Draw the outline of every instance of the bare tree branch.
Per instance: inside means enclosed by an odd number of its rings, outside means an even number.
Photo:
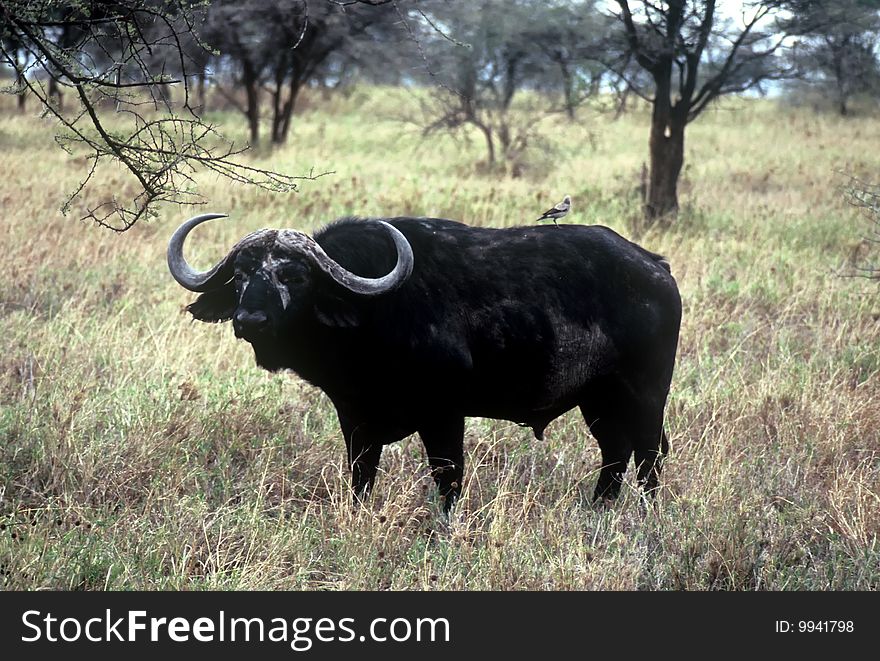
[[[872,225],[871,234],[866,240],[871,243],[876,244],[880,243],[880,185],[872,184],[854,177],[850,177],[850,182],[845,191],[847,201],[853,206],[863,211],[866,217]],[[864,265],[857,266],[861,275],[871,279],[880,280],[880,267],[874,264]]]
[[[279,192],[295,191],[299,181],[327,174],[289,175],[249,165],[239,159],[247,147],[237,147],[197,115],[190,103],[187,47],[202,48],[193,30],[195,7],[187,0],[133,0],[66,2],[0,0],[0,53],[22,85],[61,126],[58,144],[71,154],[86,149],[87,173],[61,208],[67,214],[76,199],[100,199],[87,205],[83,218],[122,233],[144,217],[154,215],[159,203],[196,204],[203,202],[196,189],[196,172],[211,171],[236,183],[244,183]],[[139,191],[126,200],[111,194],[108,199],[94,178],[103,164],[120,163]],[[74,108],[64,111],[50,96],[52,87],[74,90],[78,102]],[[113,102],[116,112],[107,117],[101,107],[105,99]],[[23,62],[16,54],[20,51],[28,54]],[[66,41],[58,36],[75,35]],[[126,191],[124,183],[115,190]],[[178,90],[176,102],[171,92]],[[152,106],[148,114],[143,105]]]

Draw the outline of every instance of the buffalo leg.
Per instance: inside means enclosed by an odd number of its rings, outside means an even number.
[[[659,485],[659,477],[662,467],[663,456],[668,452],[668,440],[662,426],[658,434],[655,429],[646,431],[639,437],[641,441],[637,445],[635,451],[635,461],[638,468],[637,480],[644,490],[646,494],[653,496]]]
[[[624,425],[613,417],[606,415],[597,415],[593,408],[586,404],[581,406],[581,410],[592,434],[599,444],[602,457],[602,464],[598,480],[594,492],[593,501],[603,498],[612,500],[618,497],[626,470],[633,451],[629,436],[626,432]]]
[[[383,446],[377,443],[371,444],[362,444],[357,442],[347,443],[349,465],[351,470],[353,496],[357,502],[363,501],[371,493],[375,480]]]
[[[581,409],[593,435],[598,441],[602,454],[602,467],[594,494],[594,501],[600,498],[614,499],[618,496],[629,459],[634,454],[638,483],[647,494],[653,495],[658,487],[662,458],[669,448],[663,425],[663,403],[643,394],[637,395],[627,387],[607,388],[602,397],[592,402],[582,404]]]
[[[439,493],[443,504],[444,512],[448,513],[460,495],[462,486],[464,462],[463,451],[464,417],[454,417],[422,426],[419,430]]]
[[[663,426],[663,406],[665,398],[653,398],[649,395],[643,393],[630,398],[626,408],[630,414],[626,419],[625,432],[630,440],[634,451],[634,458],[637,469],[637,480],[639,485],[647,495],[653,496],[658,488],[663,455],[668,451],[668,443]]]
[[[374,484],[383,445],[382,441],[368,423],[359,423],[357,419],[337,410],[340,423],[346,444],[348,465],[351,471],[353,496],[356,503],[363,501],[370,493]]]

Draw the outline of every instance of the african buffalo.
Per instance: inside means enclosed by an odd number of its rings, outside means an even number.
[[[382,447],[418,431],[447,511],[462,490],[464,417],[503,418],[530,427],[539,441],[548,423],[578,405],[599,445],[603,462],[593,497],[617,497],[630,456],[635,453],[639,481],[648,493],[656,489],[661,461],[669,446],[662,422],[675,359],[681,315],[679,291],[665,259],[600,226],[481,228],[435,218],[339,219],[310,237],[298,231],[265,229],[249,234],[209,271],[197,272],[183,258],[183,243],[194,226],[223,215],[206,213],[187,220],[174,233],[168,245],[168,265],[178,284],[201,295],[187,308],[194,318],[208,322],[232,321],[236,336],[251,343],[258,364],[268,370],[290,369],[325,392],[335,406],[346,444],[355,497],[363,497],[373,486]]]

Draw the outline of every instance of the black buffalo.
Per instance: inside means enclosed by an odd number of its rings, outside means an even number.
[[[196,319],[208,322],[232,321],[236,336],[251,343],[258,365],[270,370],[290,369],[324,391],[334,404],[345,440],[355,496],[362,497],[372,488],[382,447],[418,431],[447,510],[461,491],[464,417],[475,416],[509,420],[531,427],[539,441],[549,422],[578,405],[601,449],[602,465],[594,497],[616,498],[629,460],[634,453],[640,482],[649,493],[657,487],[661,460],[669,448],[662,421],[675,360],[682,304],[667,261],[601,226],[520,227],[505,229],[476,228],[448,220],[423,218],[341,219],[320,230],[313,239],[294,230],[260,230],[245,237],[212,269],[201,274],[189,266],[181,254],[186,236],[196,225],[222,215],[206,214],[187,220],[174,234],[167,249],[170,272],[183,287],[202,294],[187,308]]]

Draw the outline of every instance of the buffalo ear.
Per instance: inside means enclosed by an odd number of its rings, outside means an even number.
[[[326,326],[340,328],[352,328],[360,325],[360,314],[354,305],[340,298],[333,296],[322,296],[315,304],[315,312],[319,321]]]
[[[220,288],[203,293],[192,303],[185,308],[195,319],[205,322],[215,323],[227,321],[231,319],[237,306],[237,298],[235,288],[231,286],[225,286]]]

